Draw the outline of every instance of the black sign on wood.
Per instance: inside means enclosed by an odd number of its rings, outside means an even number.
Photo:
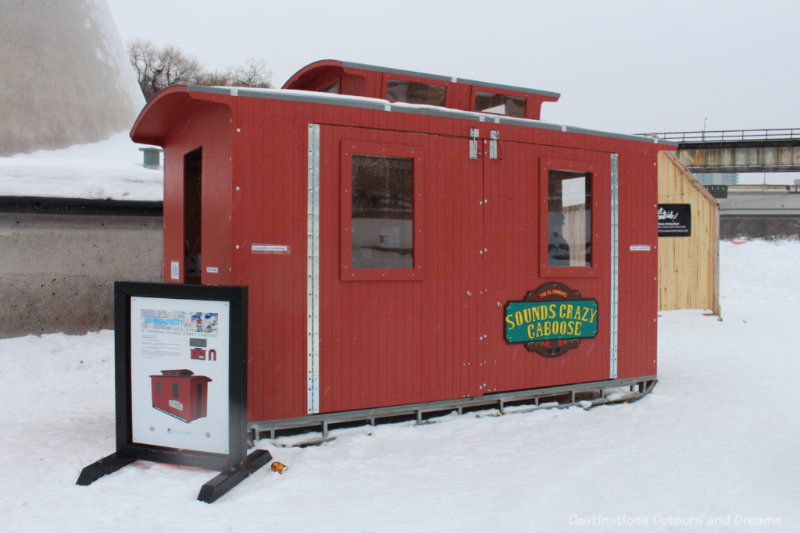
[[[691,236],[691,204],[659,204],[658,209],[658,237],[686,237]]]

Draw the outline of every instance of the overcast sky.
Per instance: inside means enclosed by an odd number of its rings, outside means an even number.
[[[246,64],[249,58],[263,60],[272,74],[273,85],[280,87],[296,70],[318,59],[336,59],[560,92],[560,102],[543,104],[541,120],[621,133],[703,130],[800,127],[800,107],[797,102],[800,52],[798,37],[800,3],[795,0],[690,0],[518,1],[490,0],[320,1],[192,0],[107,0],[124,43],[138,37],[162,45],[173,44],[211,70]]]

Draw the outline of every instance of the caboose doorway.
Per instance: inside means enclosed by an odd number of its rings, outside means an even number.
[[[196,385],[196,415],[198,418],[207,416],[206,415],[205,409],[206,403],[204,396],[204,389],[203,384],[198,382]]]
[[[184,282],[188,284],[201,284],[201,240],[202,186],[202,147],[184,155],[184,273]]]

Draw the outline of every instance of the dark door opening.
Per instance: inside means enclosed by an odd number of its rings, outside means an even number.
[[[202,147],[184,155],[184,244],[185,248],[184,267],[184,282],[190,284],[201,284],[201,231],[202,225],[201,221],[202,201]]]
[[[196,417],[202,417],[206,416],[204,409],[205,403],[203,397],[203,385],[200,383],[196,383]]]

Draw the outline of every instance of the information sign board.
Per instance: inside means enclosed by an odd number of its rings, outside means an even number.
[[[211,503],[271,459],[269,452],[259,449],[247,456],[247,392],[246,388],[247,288],[155,283],[117,282],[115,286],[115,323],[117,452],[83,469],[77,484],[86,485],[139,459],[224,471],[202,487],[198,499]]]

